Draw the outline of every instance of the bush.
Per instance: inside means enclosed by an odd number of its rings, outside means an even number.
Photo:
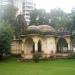
[[[4,57],[8,54],[10,53],[11,45],[11,44],[13,38],[13,34],[14,34],[13,30],[11,26],[8,22],[2,21],[0,21],[0,54],[3,58]]]
[[[69,53],[68,58],[71,59],[75,59],[75,53],[73,52],[71,53]]]
[[[21,54],[11,54],[12,57],[21,58]]]
[[[33,55],[33,59],[36,63],[39,62],[40,58],[40,54],[37,52],[36,51]]]
[[[52,60],[56,59],[56,57],[53,51],[51,51],[50,58]]]

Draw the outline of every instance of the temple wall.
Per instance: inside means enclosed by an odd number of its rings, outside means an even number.
[[[37,48],[38,44],[39,39],[41,42],[41,51],[43,51],[43,53],[50,54],[52,50],[55,54],[56,50],[55,38],[54,37],[50,37],[46,38],[40,37],[36,36],[38,37],[32,37],[32,39],[35,45],[36,43],[37,46],[35,48],[37,51],[38,49],[37,50],[38,46]],[[33,48],[32,49],[33,44],[31,40],[27,41],[29,42],[25,42],[26,40],[26,38],[23,45],[23,48],[22,48],[22,44],[19,43],[19,41],[13,41],[12,44],[11,49],[11,53],[15,53],[16,54],[21,53],[22,49],[23,50],[25,54],[27,53],[31,53],[31,52]]]
[[[25,41],[24,46],[24,53],[27,54],[31,54],[33,50],[33,40],[31,39],[29,39]]]
[[[49,55],[51,52],[55,53],[56,52],[56,48],[55,39],[54,37],[50,37],[48,38],[47,39],[47,51],[46,51]]]
[[[38,43],[40,41],[41,42],[41,50],[43,52],[43,54],[46,54],[50,56],[51,53],[55,54],[57,49],[56,47],[57,47],[57,43],[60,38],[58,38],[57,39],[54,36],[48,36],[48,37],[47,36],[46,37],[45,36],[30,36],[29,38],[28,36],[22,39],[22,42],[19,41],[19,40],[16,41],[16,40],[12,42],[12,44],[11,44],[11,52],[12,54],[22,54],[22,51],[24,52],[24,57],[26,57],[26,58],[31,58],[33,53],[32,52],[33,52],[33,43],[34,43],[34,49],[36,53],[36,51],[38,51]],[[71,50],[71,45],[73,45],[71,44],[71,38],[70,37],[66,37],[64,38],[67,42],[68,43],[68,49]],[[28,56],[27,55],[28,55]],[[31,55],[31,56],[30,55]],[[27,56],[27,57],[26,56]],[[29,57],[30,56],[30,57]]]
[[[14,54],[20,54],[22,49],[22,46],[20,42],[18,41],[13,41],[11,45],[11,53]]]
[[[45,54],[46,53],[47,47],[47,39],[45,38],[41,38],[42,46],[42,50]]]

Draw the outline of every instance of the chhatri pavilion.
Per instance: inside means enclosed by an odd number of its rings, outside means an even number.
[[[14,54],[20,54],[23,58],[28,59],[32,59],[34,53],[37,52],[41,53],[41,56],[44,57],[45,57],[45,55],[48,57],[50,57],[51,53],[55,55],[56,54],[66,54],[70,51],[72,50],[72,44],[71,37],[71,33],[66,31],[66,32],[62,30],[56,31],[52,26],[48,25],[40,25],[38,26],[34,25],[30,25],[32,26],[28,26],[25,32],[25,34],[20,36],[20,39],[14,39],[11,46],[11,53]]]

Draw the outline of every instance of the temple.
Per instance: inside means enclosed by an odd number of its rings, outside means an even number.
[[[72,51],[72,44],[71,33],[63,30],[63,28],[62,28],[57,31],[51,26],[49,25],[41,25],[35,26],[37,25],[30,25],[32,26],[28,26],[25,32],[25,34],[20,36],[20,39],[14,39],[11,45],[11,53],[14,54],[21,54],[22,57],[26,59],[32,59],[33,55],[35,52],[39,52],[41,55],[43,59],[45,56],[50,57],[51,53],[55,55],[56,54],[66,54],[71,51]]]

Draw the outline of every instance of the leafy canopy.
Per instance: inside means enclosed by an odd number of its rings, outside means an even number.
[[[10,24],[9,23],[4,21],[0,21],[0,55],[3,55],[4,52],[5,54],[9,52],[11,45],[11,43],[13,35],[13,29],[12,29]]]

